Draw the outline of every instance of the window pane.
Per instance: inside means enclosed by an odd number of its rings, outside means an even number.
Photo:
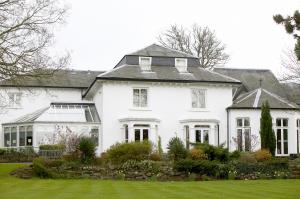
[[[33,135],[32,126],[27,126],[26,129],[26,146],[32,146],[33,144],[33,140],[32,133]]]
[[[202,143],[200,142],[202,142],[201,137],[201,130],[197,130],[195,131],[196,137],[196,142]]]
[[[203,90],[198,90],[198,94],[199,106],[201,108],[205,108],[205,91]]]
[[[90,112],[89,109],[89,108],[87,105],[84,109],[86,121],[89,122],[94,122]]]
[[[208,130],[204,130],[203,133],[203,139],[204,143],[209,143],[209,131]]]
[[[238,146],[238,151],[243,151],[243,147],[242,134],[242,129],[238,129],[237,132],[237,146],[238,144],[237,148]]]
[[[242,121],[244,120],[241,119],[237,119],[237,125],[238,127],[242,127],[243,126],[243,122]]]
[[[133,103],[134,107],[139,107],[139,89],[133,89]]]
[[[140,141],[140,129],[135,129],[135,141]]]
[[[6,147],[10,147],[11,143],[10,142],[10,128],[9,127],[5,127],[4,130],[4,146]]]
[[[129,138],[128,131],[128,125],[125,125],[125,142],[127,143]]]
[[[190,142],[189,135],[189,126],[185,126],[186,142],[186,148],[189,149],[189,144],[190,146],[189,140]]]
[[[98,145],[99,147],[99,129],[97,127],[95,128],[96,127],[92,128],[90,133],[91,135],[92,140],[93,140],[97,147]]]
[[[11,130],[11,145],[12,147],[16,147],[17,145],[17,127],[12,127]]]
[[[19,146],[25,146],[25,127],[24,126],[20,126],[19,129]]]
[[[195,89],[192,89],[192,108],[198,108],[197,101],[197,93]]]
[[[283,136],[284,148],[283,151],[284,149],[284,154],[288,154],[288,130],[287,129],[283,129]]]
[[[143,129],[143,140],[148,140],[149,139],[148,130],[149,129]]]
[[[244,130],[245,142],[245,151],[251,151],[251,142],[250,133],[250,129],[246,129]]]
[[[141,100],[140,98],[141,103],[141,107],[146,107],[147,105],[147,89],[141,89]]]
[[[276,121],[276,126],[281,126],[281,119],[277,118]]]
[[[276,133],[277,143],[277,154],[281,154],[281,130],[279,129],[278,128]]]
[[[244,118],[244,126],[249,127],[250,125],[250,119],[248,118]]]
[[[288,125],[288,119],[282,119],[283,126],[287,127]]]

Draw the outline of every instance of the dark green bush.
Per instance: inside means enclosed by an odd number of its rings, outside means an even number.
[[[66,146],[65,148],[65,145],[61,144],[54,144],[52,145],[40,145],[39,148],[41,150],[65,150]]]
[[[33,170],[36,175],[41,178],[53,178],[54,176],[52,172],[45,166],[45,159],[41,158],[37,158],[33,160]]]
[[[240,151],[236,150],[230,153],[229,154],[229,158],[230,160],[234,160],[239,159],[241,155]]]
[[[0,149],[0,156],[5,154],[6,150],[4,149]]]
[[[229,154],[228,149],[223,148],[223,146],[213,146],[206,143],[201,144],[196,143],[198,144],[194,144],[194,147],[201,149],[206,155],[207,153],[208,160],[213,161],[227,162],[229,159]]]
[[[131,142],[129,143],[118,143],[110,147],[111,148],[106,151],[105,158],[111,163],[116,164],[120,164],[125,162],[129,160],[134,160],[138,161],[145,160],[149,159],[150,155],[152,152],[152,144],[149,142]]]
[[[81,138],[80,139],[78,149],[80,150],[81,154],[81,162],[85,164],[91,164],[95,157],[96,146],[94,140],[88,137],[83,137]]]
[[[29,162],[33,161],[33,159],[37,157],[37,155],[33,149],[32,147],[23,147],[25,148],[13,149],[15,148],[9,149],[0,149],[0,162]]]
[[[187,157],[188,152],[184,146],[183,142],[177,137],[172,137],[168,144],[168,155],[169,159],[176,161],[183,159]]]
[[[216,161],[202,160],[198,160],[184,159],[185,160],[180,160],[176,162],[175,161],[174,168],[175,170],[190,173],[194,173],[202,175],[205,175],[218,178],[222,178],[223,179],[228,177],[229,167],[225,164],[220,164],[220,163]]]

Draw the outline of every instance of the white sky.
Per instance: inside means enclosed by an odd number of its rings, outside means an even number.
[[[208,26],[216,32],[218,38],[227,45],[227,52],[231,57],[226,67],[252,68],[265,68],[272,69],[276,75],[280,75],[281,71],[281,57],[283,49],[293,48],[294,42],[293,37],[287,34],[282,26],[276,25],[272,18],[274,14],[280,13],[284,15],[291,14],[297,9],[300,9],[300,0],[146,0],[111,0],[107,1],[91,0],[65,0],[71,7],[69,15],[67,19],[67,24],[57,32],[55,50],[70,50],[72,57],[71,67],[75,69],[106,70],[112,69],[124,55],[156,42],[158,34],[167,29],[170,25],[175,23],[180,25],[191,26],[194,22],[202,26]]]

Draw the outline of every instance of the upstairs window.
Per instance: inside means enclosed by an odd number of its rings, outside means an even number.
[[[206,91],[203,89],[192,89],[192,108],[205,108],[206,106]]]
[[[135,107],[139,107],[144,108],[148,106],[148,90],[145,88],[134,88],[133,91],[133,106]]]
[[[175,58],[175,66],[180,73],[184,73],[187,72],[187,59],[183,58]]]
[[[139,57],[139,64],[141,68],[142,71],[151,71],[151,66],[152,58],[150,57]]]
[[[20,108],[21,106],[21,93],[17,93],[19,92],[15,93],[11,92],[12,93],[8,93],[8,101],[9,99],[8,104],[9,108]]]

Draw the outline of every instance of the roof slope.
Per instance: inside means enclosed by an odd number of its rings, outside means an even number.
[[[99,75],[96,79],[105,79],[130,80],[153,81],[165,81],[188,82],[210,82],[231,83],[235,83],[239,84],[240,81],[224,75],[220,74],[198,67],[188,67],[188,73],[180,73],[175,67],[169,66],[151,66],[151,72],[143,72],[139,66],[135,65],[124,65],[107,72]]]
[[[300,84],[298,83],[291,82],[289,83],[282,83],[283,86],[287,94],[288,99],[295,102],[295,103],[300,104]]]
[[[262,88],[284,98],[287,98],[286,92],[284,91],[283,87],[279,82],[278,80],[270,70],[252,69],[245,69],[225,68],[215,68],[214,71],[231,77],[239,80],[242,82],[243,86],[240,91],[242,93],[249,92],[256,89],[261,87]]]
[[[69,88],[88,88],[90,85],[95,79],[99,74],[104,73],[101,71],[96,71],[74,70],[58,70],[51,76],[37,78],[33,77],[27,77],[19,81],[18,81],[17,85],[14,81],[7,80],[0,82],[0,86],[7,86],[28,87],[48,87]]]
[[[263,103],[267,100],[271,108],[276,109],[298,109],[299,107],[298,105],[285,99],[281,97],[262,88],[259,88],[254,90],[247,93],[240,95],[235,101],[234,99],[233,105],[228,108],[230,108],[234,109],[245,108],[261,108]]]
[[[176,57],[181,58],[179,57],[184,57],[189,58],[187,57],[194,58],[198,58],[194,56],[183,52],[167,48],[156,44],[152,44],[152,45],[146,47],[135,52],[126,55],[142,56],[159,57]]]

